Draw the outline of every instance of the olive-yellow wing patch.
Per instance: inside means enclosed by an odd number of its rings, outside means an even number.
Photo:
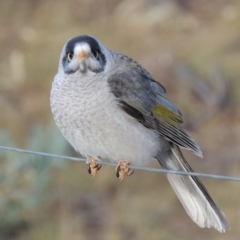
[[[179,115],[173,112],[166,107],[160,104],[157,104],[156,106],[152,108],[152,113],[154,116],[158,121],[158,131],[160,135],[161,136],[165,138],[182,147],[192,151],[197,155],[201,157],[202,157],[202,153],[199,147],[188,133],[181,125],[183,121],[181,115]]]
[[[152,110],[152,112],[156,117],[161,119],[167,123],[168,123],[178,128],[179,124],[183,122],[181,115],[178,115],[164,106],[159,104],[157,104]]]

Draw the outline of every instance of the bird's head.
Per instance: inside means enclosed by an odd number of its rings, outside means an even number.
[[[106,53],[110,54],[107,49],[93,37],[85,35],[79,36],[71,39],[67,42],[63,48],[60,61],[59,66],[63,70],[65,74],[73,74],[77,72],[83,75],[91,73],[92,74],[96,74],[104,71],[106,64]]]

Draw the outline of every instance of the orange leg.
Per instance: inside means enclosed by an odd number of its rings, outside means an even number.
[[[86,164],[88,164],[88,172],[91,176],[95,177],[98,171],[102,166],[101,164],[97,163],[95,158],[91,157],[88,157],[87,162],[86,160]]]
[[[116,168],[116,170],[115,168],[117,178],[121,181],[124,179],[125,175],[129,176],[133,174],[134,170],[127,167],[131,162],[126,160],[121,160],[117,162],[119,163],[118,164]]]

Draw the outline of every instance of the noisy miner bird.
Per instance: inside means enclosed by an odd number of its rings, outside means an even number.
[[[127,166],[130,164],[143,166],[155,158],[164,169],[192,172],[193,170],[181,154],[180,147],[191,151],[198,156],[202,158],[202,153],[199,147],[188,133],[181,125],[183,121],[181,114],[177,107],[163,96],[166,92],[165,88],[152,77],[140,64],[128,57],[110,50],[92,36],[84,35],[72,38],[65,45],[61,53],[58,70],[52,85],[50,102],[52,111],[56,124],[64,136],[74,148],[78,152],[87,158],[88,170],[91,175],[95,176],[100,167],[99,161],[102,159],[117,163],[116,174],[121,181],[125,175],[130,175],[134,172]],[[223,212],[217,206],[199,179],[195,176],[185,175],[167,174],[167,178],[186,211],[193,221],[200,227],[213,227],[222,233],[229,227]]]

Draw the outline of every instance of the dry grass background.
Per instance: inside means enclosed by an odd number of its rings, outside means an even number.
[[[9,0],[0,2],[0,108],[1,112],[0,125],[0,144],[27,148],[55,153],[76,155],[60,134],[53,123],[49,105],[49,93],[53,77],[56,72],[61,49],[66,40],[76,35],[90,34],[95,36],[111,49],[127,54],[138,61],[151,72],[153,76],[165,86],[168,92],[167,97],[177,104],[184,116],[186,125],[204,152],[204,159],[199,159],[190,153],[183,152],[195,170],[210,173],[240,176],[240,112],[239,108],[240,98],[239,72],[240,54],[240,2],[231,0],[198,1],[194,0],[101,0],[97,1],[87,0],[54,1],[50,0],[25,0],[19,1]],[[226,215],[232,229],[223,235],[212,229],[199,229],[189,218],[175,196],[164,175],[155,173],[139,171],[122,182],[117,181],[113,167],[103,167],[96,178],[91,178],[87,173],[85,164],[71,162],[67,163],[60,160],[32,157],[11,153],[0,152],[0,239],[67,240],[98,240],[147,239],[151,240],[164,239],[240,239],[240,216],[239,205],[240,187],[239,183],[216,180],[202,179],[213,197]],[[157,167],[156,162],[150,165]]]

